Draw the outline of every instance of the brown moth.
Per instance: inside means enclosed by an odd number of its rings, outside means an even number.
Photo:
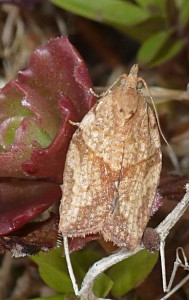
[[[59,231],[66,237],[80,237],[89,234],[101,233],[104,239],[112,242],[121,247],[126,247],[130,250],[134,250],[140,242],[145,228],[151,214],[154,199],[159,180],[162,162],[159,133],[156,119],[152,110],[145,100],[141,92],[137,87],[138,79],[138,66],[134,64],[127,78],[123,78],[121,84],[101,99],[85,116],[74,134],[68,150],[63,178],[63,196],[61,201]]]

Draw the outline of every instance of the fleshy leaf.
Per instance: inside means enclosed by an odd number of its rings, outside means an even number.
[[[48,44],[34,51],[30,58],[29,65],[25,70],[19,72],[17,80],[9,82],[0,92],[0,131],[3,135],[0,139],[1,144],[0,165],[4,164],[0,170],[0,177],[17,177],[22,178],[28,176],[33,176],[37,178],[47,178],[61,183],[66,153],[71,137],[77,126],[71,125],[69,121],[79,122],[92,106],[95,102],[95,97],[89,92],[92,84],[85,64],[76,50],[69,42],[67,37],[52,39]]]
[[[138,53],[138,58],[139,62],[143,64],[150,63],[155,57],[163,46],[167,41],[172,33],[171,29],[166,31],[162,31],[158,32],[153,35],[143,43]]]
[[[96,296],[99,297],[103,298],[107,296],[111,289],[113,285],[113,281],[105,274],[101,274],[101,275],[96,278],[98,279],[96,279],[93,287],[93,291]]]
[[[185,41],[179,40],[174,42],[173,42],[166,46],[166,49],[164,48],[158,57],[156,57],[150,65],[151,67],[155,67],[156,66],[164,63],[168,61],[178,54],[179,54],[184,47],[185,43]]]
[[[69,243],[69,249],[70,253],[76,251],[83,249],[86,245],[92,241],[96,240],[102,237],[101,236],[101,235],[97,233],[98,234],[93,234],[87,235],[84,237],[80,237],[70,238]]]
[[[166,8],[166,2],[163,0],[136,0],[137,4],[146,9],[154,13],[160,12],[164,14],[165,14]]]
[[[113,296],[118,298],[123,296],[123,295],[127,293],[143,280],[147,277],[147,276],[152,270],[157,261],[158,257],[158,253],[150,253],[146,250],[143,250],[138,253],[128,258],[112,267],[107,273],[109,277],[113,280],[113,286],[111,292]]]
[[[32,255],[37,253],[40,251],[47,251],[51,249],[56,247],[58,235],[58,220],[57,216],[51,213],[50,217],[43,221],[35,222],[31,222],[27,224],[20,230],[16,231],[9,235],[0,237],[0,253],[4,253],[6,251],[10,251],[14,257],[18,257],[26,255]]]
[[[81,284],[88,270],[96,261],[100,260],[103,256],[103,255],[99,250],[98,252],[94,250],[89,248],[85,248],[85,249],[72,253],[71,256],[72,265],[74,269],[78,284]]]
[[[99,21],[108,24],[112,24],[122,26],[131,26],[136,25],[144,21],[150,17],[150,13],[141,9],[141,8],[133,4],[128,1],[114,0],[104,0],[98,1],[92,0],[88,1],[84,0],[51,0],[51,2],[63,8],[81,16],[97,21]]]
[[[37,256],[32,256],[32,260],[38,265],[40,274],[43,280],[54,290],[61,293],[68,295],[74,295],[72,285],[67,269],[67,264],[65,259],[62,255],[60,249],[55,249],[45,253],[41,253]],[[75,274],[78,284],[81,283],[87,271],[92,264],[102,258],[102,254],[94,250],[90,249],[85,249],[71,254],[71,259]],[[107,286],[105,290],[108,290]]]
[[[0,235],[5,235],[22,227],[26,223],[30,221],[36,215],[37,215],[45,210],[57,200],[61,198],[61,190],[59,185],[52,183],[48,182],[32,181],[22,181],[18,180],[16,181],[9,181],[0,183]]]
[[[17,230],[37,215],[45,210],[57,200],[61,198],[61,191],[58,184],[62,183],[62,177],[67,150],[72,136],[77,127],[71,124],[70,121],[79,122],[95,103],[95,98],[90,91],[92,85],[90,77],[85,64],[81,57],[74,47],[71,45],[66,37],[52,39],[48,44],[34,51],[30,58],[28,67],[22,71],[19,72],[17,80],[10,81],[5,87],[0,90],[0,177],[2,178],[0,182],[0,235],[8,234],[13,231]]]
[[[37,256],[33,256],[32,258],[34,262],[38,264],[39,268],[39,271],[42,278],[49,287],[58,292],[68,295],[72,295],[74,294],[72,284],[68,273],[65,259],[61,257],[61,253],[60,249],[55,249],[50,251],[46,254],[45,253],[41,253]]]
[[[176,5],[180,7],[178,7],[179,9],[179,20],[181,24],[182,28],[183,27],[188,23],[189,17],[189,4],[188,0],[180,0],[182,1],[178,1],[177,0]]]

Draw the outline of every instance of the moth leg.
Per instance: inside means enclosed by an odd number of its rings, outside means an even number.
[[[72,266],[72,264],[70,258],[68,242],[68,238],[67,237],[63,237],[64,250],[67,266],[69,274],[73,287],[74,292],[76,296],[79,296],[79,291],[78,286],[76,282],[76,280]]]
[[[57,241],[56,242],[56,246],[57,248],[61,247],[63,243],[63,239],[62,234],[58,233]]]
[[[71,125],[79,127],[80,126],[80,122],[76,122],[69,120],[69,122]]]

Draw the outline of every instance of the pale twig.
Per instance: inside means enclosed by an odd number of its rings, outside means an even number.
[[[184,250],[180,247],[179,247],[176,252],[176,260],[175,260],[173,269],[170,280],[168,284],[168,286],[166,286],[166,282],[164,282],[164,288],[167,293],[167,294],[163,296],[160,300],[164,300],[169,298],[172,295],[181,287],[189,280],[189,274],[182,279],[175,287],[171,290],[173,283],[174,280],[176,275],[177,270],[179,267],[183,267],[184,269],[189,271],[189,267],[186,256],[185,255]],[[182,261],[179,256],[179,251],[181,251],[183,257],[184,263],[183,265]],[[162,270],[162,275],[163,273],[163,268]],[[164,275],[166,275],[165,273]]]
[[[81,289],[79,292],[80,298],[82,300],[87,300],[98,299],[96,298],[91,298],[95,296],[93,296],[92,288],[95,280],[99,275],[110,267],[127,258],[137,253],[143,249],[145,248],[141,245],[131,252],[127,252],[124,250],[122,250],[108,257],[106,257],[97,262],[90,268],[85,277],[82,284]]]
[[[164,88],[156,87],[153,86],[149,87],[150,92],[156,104],[163,103],[169,101],[175,100],[180,101],[189,101],[189,91],[181,90],[168,89]],[[95,87],[94,89],[95,93],[99,94],[102,93],[108,89],[105,87]],[[147,100],[147,101],[151,102],[150,99],[148,92],[144,89],[146,88],[142,88],[141,90],[144,96]]]
[[[189,280],[189,274],[181,280],[172,290],[163,297],[159,300],[163,300],[167,299],[172,295],[181,287]]]
[[[172,275],[170,279],[168,286],[166,280],[165,256],[164,253],[165,244],[165,240],[169,232],[172,228],[185,212],[189,205],[189,184],[186,184],[186,193],[183,198],[172,211],[157,227],[155,230],[159,234],[160,240],[160,251],[161,259],[162,275],[163,289],[165,292],[169,291],[172,285],[174,279]],[[174,268],[173,271],[174,273]]]
[[[181,101],[189,101],[189,91],[183,90],[170,89],[158,87],[151,86],[150,89],[150,93],[151,91],[152,96],[155,100],[158,103],[162,103],[168,101],[174,100]],[[150,98],[149,97],[145,91],[146,90],[142,89],[143,95],[148,98]]]
[[[159,234],[160,238],[162,241],[165,240],[171,229],[181,217],[189,206],[189,183],[187,183],[186,186],[186,193],[182,199],[171,212],[155,229],[158,234]]]

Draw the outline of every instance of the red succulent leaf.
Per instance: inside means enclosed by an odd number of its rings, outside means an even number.
[[[33,181],[25,181],[18,180],[14,181],[0,182],[0,235],[4,235],[16,230],[20,228],[34,217],[45,210],[52,204],[57,200],[61,198],[61,190],[60,186],[54,183],[47,182]]]
[[[92,241],[97,240],[101,238],[101,234],[97,233],[98,234],[91,234],[84,236],[86,237],[82,237],[70,238],[69,241],[69,249],[70,253],[76,251],[77,251],[84,248],[86,245]]]
[[[56,215],[51,214],[48,219],[40,222],[32,222],[26,225],[19,231],[13,233],[8,236],[4,236],[0,237],[0,253],[4,253],[6,250],[11,251],[12,255],[17,257],[26,255],[30,255],[38,253],[40,251],[47,251],[55,247],[56,247],[57,240],[58,234],[57,235],[58,227],[58,220]]]
[[[70,121],[79,122],[96,101],[90,90],[92,85],[88,71],[84,62],[75,48],[71,45],[66,37],[52,39],[48,44],[34,51],[30,58],[28,67],[19,73],[17,80],[10,81],[5,87],[0,90],[0,175],[1,179],[0,184],[0,235],[8,234],[20,228],[37,215],[45,210],[57,200],[61,198],[61,190],[58,184],[62,183],[62,177],[67,150],[73,133],[77,127],[72,125]]]
[[[77,126],[71,125],[69,121],[79,122],[96,101],[90,90],[92,84],[85,64],[76,50],[69,42],[67,37],[52,39],[47,45],[34,51],[30,58],[29,65],[25,70],[19,72],[18,79],[7,84],[0,92],[0,134],[1,132],[0,144],[2,152],[0,154],[0,165],[5,164],[0,170],[0,177],[17,177],[22,178],[28,176],[33,176],[37,178],[47,178],[61,183],[63,170],[67,149],[72,135]]]

